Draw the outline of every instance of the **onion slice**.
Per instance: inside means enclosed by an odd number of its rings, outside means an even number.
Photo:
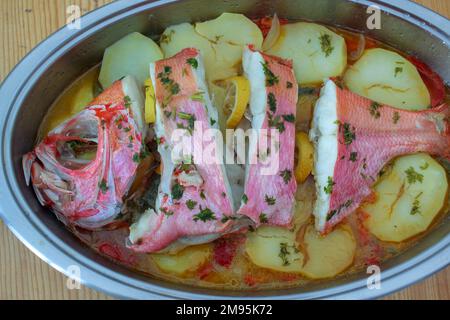
[[[358,38],[359,38],[357,49],[354,51],[350,52],[349,59],[349,60],[354,61],[358,60],[360,58],[364,51],[366,44],[365,36],[361,34],[358,34]]]
[[[265,51],[269,50],[276,42],[280,35],[280,30],[281,32],[280,26],[280,22],[278,18],[276,13],[275,13],[273,19],[272,17],[272,22],[271,27],[266,37],[263,42],[262,46],[262,50]]]

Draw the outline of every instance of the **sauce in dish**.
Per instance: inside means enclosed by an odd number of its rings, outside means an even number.
[[[443,222],[449,210],[448,180],[450,152],[449,91],[439,76],[421,61],[358,33],[308,22],[292,22],[275,16],[252,20],[240,14],[225,13],[215,19],[194,24],[184,23],[168,27],[157,42],[138,33],[132,33],[106,49],[102,63],[79,78],[56,100],[43,121],[35,150],[24,156],[24,171],[40,202],[51,210],[81,240],[98,252],[132,269],[161,279],[203,287],[250,290],[296,287],[359,272],[370,265],[380,265],[414,245],[436,225]],[[248,162],[253,155],[260,161],[263,157],[249,139],[245,140],[245,162],[204,164],[195,153],[174,159],[172,135],[180,128],[188,138],[200,127],[204,130],[214,129],[226,136],[227,129],[270,130],[269,141],[279,140],[275,149],[268,148],[263,158],[270,158],[276,149],[279,154],[278,170],[265,176],[262,165]]]

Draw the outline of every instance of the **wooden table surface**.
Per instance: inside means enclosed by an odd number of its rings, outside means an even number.
[[[66,9],[68,5],[79,5],[85,13],[109,2],[112,0],[0,0],[0,42],[1,46],[0,69],[0,82],[4,79],[9,72],[22,57],[43,39],[66,23]],[[78,290],[70,290],[66,288],[67,277],[53,269],[30,251],[11,233],[0,219],[0,299],[110,299],[110,297],[85,287]],[[445,270],[417,284],[386,297],[388,299],[450,299],[450,266]],[[417,2],[429,7],[445,16],[450,18],[450,0],[418,0]]]

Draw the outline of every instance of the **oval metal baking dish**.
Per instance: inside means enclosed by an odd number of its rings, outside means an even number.
[[[59,223],[56,218],[38,203],[32,190],[26,186],[21,167],[21,156],[33,147],[39,126],[49,107],[62,90],[70,84],[79,76],[100,62],[105,48],[124,36],[134,31],[157,36],[168,26],[176,23],[197,21],[215,17],[226,11],[244,13],[250,16],[263,16],[277,12],[279,16],[290,19],[302,19],[362,31],[374,38],[401,50],[416,55],[438,72],[446,82],[450,83],[450,21],[419,5],[401,0],[305,0],[301,1],[291,0],[270,1],[262,0],[167,0],[159,1],[137,0],[119,0],[94,11],[81,18],[81,30],[71,30],[65,27],[50,36],[25,57],[10,74],[0,88],[2,111],[0,115],[0,211],[3,219],[19,239],[41,258],[60,271],[66,273],[69,266],[76,265],[81,267],[81,283],[120,298],[237,298],[242,297],[295,299],[314,298],[374,298],[405,287],[447,266],[450,261],[450,228],[449,217],[421,240],[417,245],[383,265],[381,290],[368,290],[366,284],[367,274],[362,273],[330,281],[317,283],[300,288],[254,292],[209,290],[184,286],[153,279],[131,271],[100,256],[84,245]],[[382,11],[382,28],[378,30],[367,30],[366,25],[367,14],[366,10],[369,5],[377,5]]]

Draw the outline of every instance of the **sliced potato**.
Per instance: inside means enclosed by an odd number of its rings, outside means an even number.
[[[263,38],[262,32],[257,25],[243,14],[229,13],[224,13],[216,19],[196,24],[196,31],[203,36],[209,39],[211,42],[236,44],[242,47],[252,43],[257,50],[261,49]]]
[[[299,84],[313,84],[320,83],[327,78],[341,75],[346,67],[347,61],[347,52],[344,38],[323,26],[313,23],[299,22],[281,26],[280,36],[272,48],[266,52],[270,54],[293,60],[293,65],[296,77]]]
[[[106,49],[104,54],[99,80],[104,89],[108,87],[115,81],[120,79],[125,76],[130,75],[135,76],[141,86],[143,86],[145,81],[149,76],[149,63],[162,59],[163,55],[158,45],[151,39],[146,37],[139,33],[135,32],[128,35]]]
[[[341,225],[336,228],[330,233],[325,236],[321,236],[315,229],[313,225],[309,225],[306,229],[303,242],[306,252],[305,265],[301,268],[301,273],[306,276],[313,279],[320,279],[333,277],[347,269],[353,262],[356,249],[356,241],[353,235],[351,228],[345,225]]]
[[[419,110],[428,108],[430,105],[430,95],[427,88],[414,65],[397,53],[389,50],[379,48],[371,49],[365,51],[360,59],[353,65],[349,67],[344,76],[345,85],[352,91],[360,95],[381,103],[408,110]]]
[[[296,233],[285,228],[269,226],[262,226],[254,232],[248,234],[248,236],[245,249],[248,256],[253,263],[261,267],[283,272],[299,272],[303,264],[303,254],[297,249]]]
[[[164,32],[161,38],[161,47],[166,57],[172,56],[184,48],[193,47],[197,48],[203,55],[207,77],[210,82],[228,78],[237,75],[243,52],[244,45],[253,44],[256,48],[260,48],[262,44],[262,34],[258,27],[248,18],[240,14],[225,13],[213,20],[197,23],[195,27],[188,23],[184,23],[167,28]]]
[[[382,241],[401,242],[426,230],[445,204],[448,186],[447,176],[444,168],[435,160],[428,155],[424,153],[404,156],[397,159],[389,172],[382,176],[374,188],[378,198],[376,202],[362,207],[369,215],[365,225],[369,231]]]
[[[174,255],[164,254],[153,254],[152,257],[153,260],[162,271],[169,272],[178,275],[182,275],[186,273],[195,271],[211,257],[212,253],[212,244],[205,244],[203,245],[191,246],[186,248]]]

